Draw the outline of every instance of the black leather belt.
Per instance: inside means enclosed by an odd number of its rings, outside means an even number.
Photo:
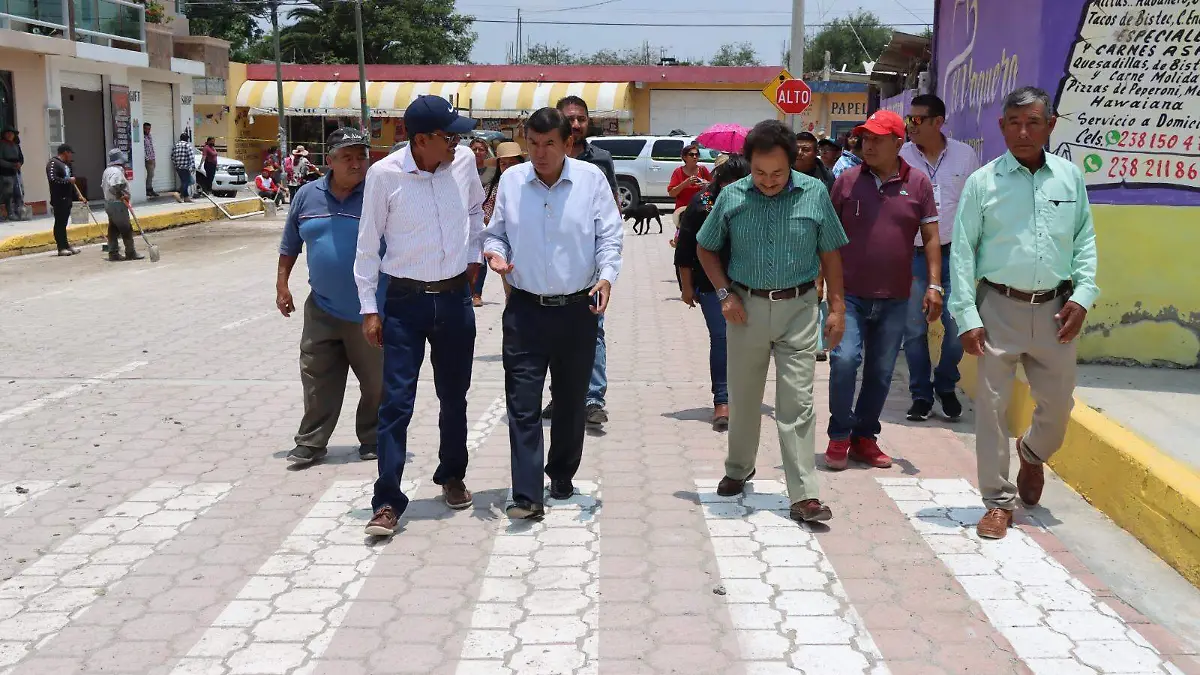
[[[1049,290],[1029,292],[1016,289],[984,279],[983,282],[1007,297],[1034,305],[1042,304],[1071,293],[1074,285],[1069,281],[1063,281],[1058,287]]]
[[[575,293],[562,295],[539,295],[513,287],[512,290],[513,294],[523,296],[542,306],[549,307],[560,307],[590,300],[590,289],[580,291]]]
[[[467,275],[465,271],[454,277],[439,281],[429,282],[406,278],[392,278],[389,282],[389,288],[395,287],[404,290],[435,294],[457,291],[461,291],[467,284]]]
[[[783,289],[770,290],[764,289],[752,289],[742,284],[735,282],[734,285],[744,290],[754,297],[758,297],[765,298],[772,301],[777,301],[793,299],[800,297],[815,287],[815,282],[810,282],[794,287]]]

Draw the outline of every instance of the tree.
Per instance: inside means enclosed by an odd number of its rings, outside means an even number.
[[[528,47],[522,63],[540,65],[568,65],[577,63],[578,59],[574,55],[569,48],[560,44],[553,45],[536,43]]]
[[[190,2],[185,5],[185,14],[188,19],[190,34],[214,37],[230,42],[230,60],[242,62],[253,62],[258,60],[254,47],[263,39],[265,32],[260,22],[269,15],[269,4],[260,0],[230,0],[222,3]]]
[[[474,18],[454,12],[454,0],[362,0],[365,61],[378,64],[440,64],[466,61],[477,36],[470,29]],[[342,0],[311,0],[312,6],[293,9],[289,16],[295,22],[280,30],[281,51],[296,62],[338,64],[358,63],[353,3]]]
[[[878,16],[872,12],[860,10],[845,18],[835,19],[819,31],[813,39],[805,41],[804,72],[815,72],[824,68],[824,55],[827,50],[831,55],[831,67],[836,70],[846,66],[851,72],[863,72],[862,61],[876,61],[891,40],[892,28],[882,23]]]
[[[741,42],[739,43],[726,43],[721,45],[714,57],[710,60],[709,65],[716,66],[757,66],[761,65],[754,48],[750,42]]]

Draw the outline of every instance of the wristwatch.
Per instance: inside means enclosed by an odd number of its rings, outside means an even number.
[[[940,295],[945,296],[945,291],[943,287],[939,285],[934,284],[930,284],[927,288],[937,291]]]
[[[722,302],[730,296],[730,288],[719,288],[715,290],[718,300]]]

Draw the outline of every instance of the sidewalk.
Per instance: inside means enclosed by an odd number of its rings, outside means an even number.
[[[1192,417],[1200,408],[1200,374],[1195,370],[1097,365],[1080,365],[1077,394],[1088,405],[1141,436],[1168,455],[1187,465],[1195,472],[1200,472],[1200,445],[1196,441],[1200,436],[1200,418]]]
[[[225,216],[206,199],[202,197],[191,203],[180,203],[165,195],[155,201],[134,206],[134,212],[142,229],[148,232],[221,219]],[[21,222],[0,222],[0,258],[53,248],[54,244],[53,231],[53,217],[48,215]],[[91,210],[96,219],[85,224],[69,224],[68,237],[72,244],[79,244],[107,236],[108,219],[102,205],[93,205]],[[214,198],[216,202],[235,216],[262,210],[261,200],[251,195],[231,198]]]

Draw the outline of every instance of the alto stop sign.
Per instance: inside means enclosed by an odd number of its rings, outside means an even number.
[[[786,114],[802,114],[810,105],[812,92],[808,85],[801,79],[788,79],[779,85],[776,95],[776,104],[779,109]]]

